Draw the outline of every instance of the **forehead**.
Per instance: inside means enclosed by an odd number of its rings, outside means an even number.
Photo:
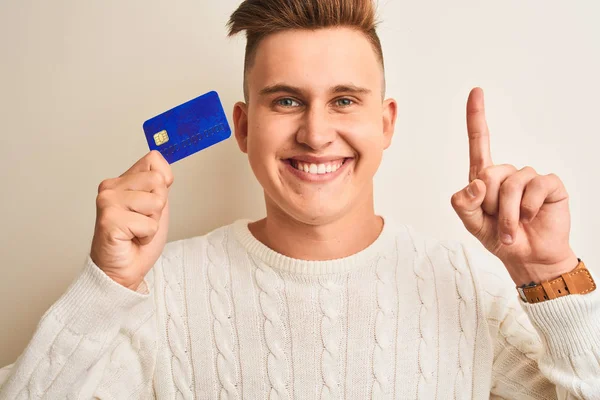
[[[375,92],[381,88],[383,71],[372,45],[363,33],[349,28],[328,28],[316,30],[289,30],[270,35],[263,39],[257,47],[253,66],[248,72],[248,82],[250,94],[257,92],[266,86],[281,83],[297,86],[312,91],[325,91],[336,85],[351,83],[355,85],[368,88]]]

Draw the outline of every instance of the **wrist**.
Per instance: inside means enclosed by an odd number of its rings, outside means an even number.
[[[105,273],[110,279],[122,286],[135,292],[137,291],[140,286],[142,282],[143,281],[135,282],[127,282],[122,280],[118,278],[113,277],[110,275]]]
[[[578,259],[578,264],[572,271],[564,273],[561,276],[554,279],[543,281],[539,284],[517,286],[517,291],[521,299],[525,303],[537,303],[555,299],[572,294],[583,295],[595,291],[596,285],[593,278],[582,260]]]
[[[507,269],[511,272],[511,276],[517,287],[526,286],[532,284],[540,284],[557,278],[564,274],[572,271],[577,267],[579,260],[577,256],[572,252],[568,256],[564,257],[561,261],[550,264],[537,263],[531,264],[523,264],[518,266],[506,265]]]

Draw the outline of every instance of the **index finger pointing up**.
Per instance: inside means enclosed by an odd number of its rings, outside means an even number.
[[[470,182],[477,178],[477,174],[483,169],[493,164],[491,157],[489,132],[485,116],[485,112],[483,90],[477,87],[470,91],[467,103],[467,128],[469,139],[469,152],[470,158],[469,181]]]

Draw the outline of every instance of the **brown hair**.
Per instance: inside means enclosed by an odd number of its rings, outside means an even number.
[[[246,31],[247,42],[246,46],[244,68],[244,98],[248,101],[247,73],[253,65],[258,45],[262,39],[271,34],[287,30],[298,29],[314,30],[331,27],[350,27],[362,32],[370,42],[383,69],[384,67],[383,53],[380,40],[376,31],[377,25],[375,7],[373,0],[245,0],[231,16],[228,25],[230,37],[242,31]]]

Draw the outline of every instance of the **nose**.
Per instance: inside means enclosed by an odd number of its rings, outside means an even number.
[[[302,118],[302,122],[297,132],[296,139],[298,143],[304,144],[314,150],[320,150],[324,149],[335,140],[337,134],[329,118],[329,116],[326,110],[320,107],[311,106],[307,111]]]

